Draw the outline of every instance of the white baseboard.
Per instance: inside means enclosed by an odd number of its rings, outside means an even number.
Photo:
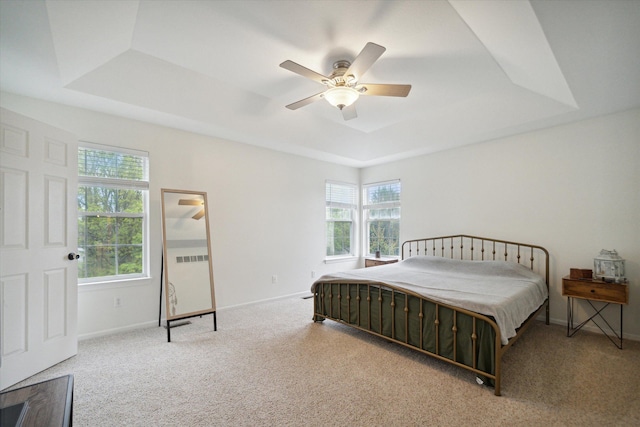
[[[99,337],[111,335],[137,329],[148,327],[153,325],[157,325],[157,319],[148,321],[132,325],[128,325],[123,327],[115,328],[78,335],[78,341]],[[218,312],[240,307],[249,306],[257,304],[291,298],[294,297],[300,297],[311,294],[307,291],[277,297],[259,300],[230,306],[218,307],[216,311]],[[163,324],[166,320],[162,318],[161,320]]]
[[[111,335],[127,331],[148,327],[152,325],[157,325],[157,318],[156,320],[150,321],[145,322],[132,325],[129,325],[122,327],[110,329],[78,335],[78,340],[81,341],[92,338]]]
[[[310,295],[310,291],[306,291],[304,292],[300,292],[276,297],[253,301],[245,303],[218,308],[218,312],[219,311],[241,307],[249,306],[253,305],[267,302],[274,301],[296,297],[300,297]]]

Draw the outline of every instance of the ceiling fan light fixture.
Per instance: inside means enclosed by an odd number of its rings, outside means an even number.
[[[349,120],[357,118],[356,108],[353,104],[357,101],[360,95],[373,96],[400,97],[406,97],[411,89],[411,85],[359,83],[359,80],[386,50],[383,46],[368,42],[362,50],[353,61],[341,60],[334,62],[332,73],[328,76],[318,73],[292,61],[288,60],[281,63],[280,67],[295,73],[306,78],[322,84],[326,87],[324,91],[285,106],[290,110],[296,110],[324,98],[327,102],[341,110],[344,120]]]
[[[341,110],[345,107],[347,107],[354,103],[358,98],[360,94],[354,89],[350,87],[343,86],[339,86],[327,90],[324,94],[324,98],[332,105],[339,108]]]

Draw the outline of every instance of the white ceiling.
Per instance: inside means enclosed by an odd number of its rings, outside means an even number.
[[[640,106],[640,0],[549,1],[275,1],[5,1],[0,1],[0,86],[1,90],[357,167],[371,165],[560,124]],[[358,118],[345,122],[339,110],[322,100],[292,112],[284,106],[321,91],[324,87],[278,66],[288,59],[327,76],[336,59],[353,60],[368,41],[388,48],[361,80],[370,83],[412,84],[408,98],[362,96],[356,103]]]

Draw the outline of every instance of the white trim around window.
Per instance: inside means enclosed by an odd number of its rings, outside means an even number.
[[[95,284],[122,283],[126,281],[138,281],[149,277],[148,222],[149,200],[149,169],[147,152],[80,141],[78,149],[78,248],[82,257],[79,263],[78,281],[80,285]]]

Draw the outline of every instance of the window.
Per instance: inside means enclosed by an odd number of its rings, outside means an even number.
[[[148,153],[81,142],[78,152],[78,246],[81,257],[79,261],[78,278],[80,283],[103,281],[141,277],[146,276],[146,228],[148,204]]]
[[[330,182],[326,182],[326,257],[355,255],[355,244],[356,239],[354,238],[357,203],[357,188],[355,185]]]
[[[371,255],[378,251],[384,256],[399,256],[400,237],[399,233],[400,215],[400,204],[401,184],[399,180],[394,181],[365,185],[363,188],[363,215],[366,255]]]

